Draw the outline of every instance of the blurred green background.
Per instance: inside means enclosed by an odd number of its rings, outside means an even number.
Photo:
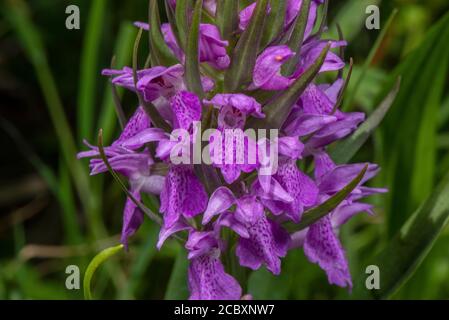
[[[101,68],[110,67],[112,55],[116,56],[115,66],[130,65],[133,44],[137,31],[132,25],[134,20],[146,21],[148,1],[90,0],[5,0],[0,5],[0,143],[1,147],[0,176],[0,299],[83,299],[82,290],[66,290],[65,283],[67,265],[79,265],[82,274],[91,258],[102,249],[118,243],[125,196],[109,176],[88,177],[87,162],[74,160],[75,153],[83,148],[82,138],[93,141],[98,128],[104,128],[106,144],[117,134],[118,127],[108,80],[100,75]],[[345,102],[346,110],[362,110],[370,114],[389,90],[398,75],[402,75],[402,87],[396,101],[382,125],[353,160],[378,162],[384,170],[372,185],[389,187],[390,194],[371,199],[376,205],[376,217],[360,215],[342,229],[341,236],[347,252],[354,281],[361,281],[369,258],[385,245],[426,198],[449,170],[449,4],[447,0],[338,0],[330,0],[329,34],[335,37],[337,22],[349,43],[345,58],[354,57],[355,68]],[[147,221],[132,240],[129,253],[118,255],[102,267],[95,276],[93,289],[95,298],[125,299],[187,298],[185,278],[186,261],[181,248],[172,241],[159,252],[154,248],[159,228]],[[306,261],[302,251],[297,250],[284,259],[282,276],[274,277],[264,270],[257,271],[250,278],[249,289],[255,298],[284,299],[339,299],[355,298],[345,290],[328,285],[324,271]],[[449,228],[444,228],[423,261],[407,281],[391,298],[396,299],[449,299]],[[377,3],[381,10],[381,30],[366,30],[365,7]],[[65,8],[73,3],[80,7],[81,30],[67,30]],[[133,95],[119,91],[125,101],[126,111],[130,115],[135,102]],[[158,205],[148,200],[148,206]]]

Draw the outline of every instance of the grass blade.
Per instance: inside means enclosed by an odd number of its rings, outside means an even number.
[[[102,264],[107,260],[113,256],[119,253],[125,247],[121,244],[116,246],[105,249],[95,256],[89,264],[86,270],[83,281],[84,296],[86,300],[92,300],[91,283],[92,278],[95,272],[101,264]]]
[[[387,247],[380,252],[376,257],[368,261],[368,265],[376,265],[380,268],[382,277],[380,290],[366,290],[365,283],[366,274],[361,274],[358,281],[355,282],[354,298],[359,299],[386,299],[398,289],[413,273],[422,261],[449,220],[449,175],[447,175],[436,190],[421,207],[408,220],[399,231],[394,238],[389,241]]]
[[[181,247],[176,258],[165,295],[165,300],[184,300],[188,298],[189,292],[187,284],[188,264],[188,260],[186,256],[186,252]]]
[[[33,66],[44,96],[49,113],[55,130],[59,145],[68,168],[86,212],[90,212],[93,205],[89,190],[89,183],[87,175],[80,162],[76,160],[76,153],[77,151],[73,135],[65,114],[55,81],[50,69],[41,38],[30,18],[29,11],[27,4],[21,0],[7,0],[7,6],[9,13],[8,18],[16,32]]]
[[[386,35],[398,11],[397,9],[394,9],[378,37],[375,42],[368,55],[368,56],[363,65],[362,70],[355,84],[354,89],[350,93],[348,98],[343,106],[342,110],[349,110],[352,105],[360,85],[364,78],[368,69],[372,63],[380,47],[383,42]]]
[[[78,135],[79,141],[86,139],[90,140],[92,138],[94,126],[94,114],[97,110],[95,100],[97,89],[97,79],[99,75],[98,70],[98,61],[100,50],[101,40],[105,22],[106,0],[96,0],[91,2],[86,30],[84,34],[84,41],[82,49],[80,67],[81,71],[79,81],[78,104],[77,113]]]
[[[134,41],[136,36],[136,30],[129,22],[125,22],[120,27],[114,51],[115,53],[115,68],[120,68],[130,64],[132,55]],[[103,99],[97,131],[102,128],[104,132],[104,142],[108,144],[111,140],[117,123],[114,108],[114,99],[112,91],[110,89],[111,83],[108,81]],[[120,88],[117,89],[118,98],[122,96],[124,91]]]
[[[341,164],[349,162],[357,152],[365,143],[382,121],[392,105],[400,89],[400,80],[399,78],[394,87],[377,109],[373,113],[352,135],[344,140],[337,143],[330,153],[330,155],[336,163],[341,163]]]

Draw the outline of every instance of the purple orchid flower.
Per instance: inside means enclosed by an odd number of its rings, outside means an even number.
[[[188,271],[188,280],[190,292],[190,300],[239,300],[242,296],[242,290],[238,282],[230,275],[225,272],[223,265],[220,260],[220,250],[219,241],[213,232],[191,232],[188,240],[186,244],[186,248],[189,252],[188,256],[190,263]]]
[[[264,180],[261,185],[260,179],[253,185],[253,189],[260,197],[263,204],[275,215],[280,215],[284,214],[290,221],[299,222],[304,211],[317,203],[319,191],[313,180],[299,170],[294,159],[284,159],[280,165],[278,171],[268,182],[268,186],[263,187]]]
[[[130,193],[140,202],[141,192],[153,194],[160,194],[165,181],[165,177],[159,175],[153,174],[151,167],[155,163],[147,149],[140,152],[136,150],[142,148],[146,143],[153,142],[157,142],[168,138],[160,129],[154,128],[150,128],[150,121],[143,109],[139,107],[133,116],[128,122],[121,135],[111,146],[104,148],[105,154],[112,168],[124,176],[128,178],[130,186]],[[133,201],[128,198],[125,205],[123,217],[123,224],[121,241],[127,248],[128,238],[134,234],[143,221],[143,214]],[[91,149],[90,151],[80,152],[77,158],[91,158],[90,163],[91,176],[109,171],[101,157],[98,148],[85,142]]]
[[[292,111],[284,125],[284,131],[289,135],[310,136],[306,144],[308,150],[318,149],[345,137],[357,129],[358,125],[365,120],[365,115],[359,112],[345,113],[335,109],[339,94],[343,86],[343,80],[339,79],[330,86],[318,86],[314,84],[310,84],[305,91]]]
[[[340,227],[359,212],[373,213],[373,206],[360,201],[365,197],[387,191],[363,186],[380,171],[376,165],[370,164],[360,184],[329,214],[306,227],[303,215],[331,198],[350,183],[364,168],[365,164],[336,165],[326,152],[328,145],[349,135],[365,120],[365,114],[356,112],[344,113],[337,109],[345,82],[340,78],[328,85],[311,80],[299,98],[290,105],[287,119],[279,130],[262,137],[259,129],[266,127],[264,110],[276,107],[275,103],[308,68],[312,66],[328,43],[334,49],[346,46],[346,41],[322,40],[323,25],[316,29],[318,10],[325,0],[311,0],[303,42],[296,48],[292,47],[290,39],[302,6],[303,0],[286,0],[284,26],[270,43],[254,47],[254,68],[237,80],[236,90],[228,91],[229,74],[226,70],[246,37],[242,32],[248,27],[257,5],[257,0],[239,12],[239,25],[232,26],[231,34],[221,34],[231,25],[214,25],[223,15],[215,0],[205,0],[199,28],[198,59],[200,66],[193,73],[187,74],[184,48],[178,43],[173,31],[183,31],[175,20],[160,26],[164,41],[180,63],[169,66],[154,66],[136,71],[136,80],[132,68],[126,67],[120,70],[105,69],[102,74],[112,78],[112,83],[137,93],[147,108],[139,107],[117,139],[103,150],[113,170],[126,177],[133,200],[127,199],[123,215],[122,242],[127,248],[129,239],[137,230],[145,217],[138,202],[145,193],[159,195],[162,220],[157,247],[161,249],[166,240],[173,236],[185,243],[189,261],[188,278],[191,299],[246,299],[252,295],[242,296],[242,288],[233,275],[238,265],[254,270],[264,266],[276,276],[281,272],[281,260],[291,248],[302,247],[307,258],[324,270],[331,284],[352,288],[352,282],[347,260],[338,236]],[[90,150],[78,154],[78,158],[90,158],[90,170],[92,175],[108,171],[97,147],[86,143]],[[318,73],[340,71],[346,66],[336,49],[328,52]],[[175,155],[192,160],[192,150],[196,151],[198,133],[202,142],[210,142],[201,154],[203,163],[176,161]],[[191,75],[202,85],[205,94],[201,97],[189,90]],[[309,161],[315,165],[313,178],[301,170],[300,161]],[[282,226],[300,224],[305,229],[290,235]],[[282,69],[295,55],[299,60],[288,75]],[[152,120],[145,111],[153,112],[153,104],[162,118]],[[168,0],[169,15],[176,11],[176,0]],[[233,247],[237,259],[221,259],[222,253],[227,257]],[[136,22],[138,28],[149,30],[148,23]],[[267,16],[274,13],[269,2],[266,9]],[[190,24],[193,10],[188,9],[187,19]],[[179,148],[184,141],[189,148]],[[223,228],[231,229],[230,233],[222,232]]]
[[[287,31],[294,22],[298,15],[302,4],[302,0],[287,0],[286,14],[284,24],[284,31]],[[317,14],[317,10],[320,5],[324,3],[324,0],[313,0],[310,7],[309,11],[308,20],[305,32],[305,36],[304,39],[307,39],[311,34],[316,21]],[[249,24],[256,6],[257,4],[257,0],[242,10],[239,14],[239,29],[242,31],[246,29]],[[272,6],[268,5],[267,10],[267,16],[271,11],[271,7]]]
[[[203,212],[206,208],[208,197],[203,185],[196,176],[191,166],[183,165],[172,165],[166,177],[165,184],[160,195],[161,205],[160,212],[164,214],[164,226],[168,228],[174,225],[182,216],[186,218],[192,218]]]
[[[228,46],[228,41],[222,40],[220,34],[219,30],[215,25],[202,23],[200,24],[199,37],[200,62],[206,62],[215,68],[220,70],[225,69],[230,65],[230,59],[225,48]],[[178,59],[180,61],[184,64],[185,58],[185,54],[177,42],[170,24],[166,23],[167,24],[162,24],[161,29],[164,39],[167,45]],[[145,30],[149,30],[149,24],[142,22],[135,22],[136,26]],[[209,7],[213,9],[213,6]]]
[[[364,187],[363,184],[375,176],[378,172],[378,166],[369,164],[366,174],[359,185],[343,203],[327,216],[321,219],[306,229],[292,236],[294,247],[303,246],[305,254],[312,263],[317,263],[326,273],[328,277],[329,283],[344,287],[352,288],[352,282],[344,250],[337,236],[338,229],[352,217],[357,214],[363,212],[372,213],[372,205],[356,202],[363,197],[378,193],[386,192],[388,190]],[[340,190],[357,176],[361,171],[365,165],[361,164],[347,165],[337,166],[325,152],[319,152],[314,155],[315,161],[315,177],[317,181],[320,192],[320,199],[319,203],[321,203]]]
[[[266,217],[263,205],[257,200],[256,196],[246,195],[237,200],[232,192],[226,187],[220,187],[212,194],[203,217],[203,224],[207,224],[213,217],[220,214],[220,218],[217,221],[218,226],[225,226],[230,228],[236,232],[240,237],[238,244],[236,253],[239,259],[240,265],[256,270],[263,264],[274,274],[280,274],[280,258],[286,255],[290,240],[289,234],[279,225]],[[236,207],[235,212],[228,211],[234,204]]]
[[[283,90],[289,87],[293,79],[282,76],[280,71],[283,64],[296,54],[286,45],[276,46],[269,47],[262,52],[257,59],[253,74],[253,82],[251,88],[260,88],[266,90]]]
[[[226,182],[230,184],[238,179],[242,171],[248,173],[254,171],[257,167],[257,158],[250,162],[249,155],[257,152],[254,140],[242,131],[248,116],[259,118],[265,117],[261,110],[261,106],[254,98],[241,94],[218,94],[211,99],[203,101],[207,105],[211,105],[219,109],[218,120],[218,130],[216,134],[212,136],[210,140],[211,144],[211,158],[214,159],[214,166],[220,168]],[[241,137],[229,134],[231,131],[236,134],[241,133]],[[217,139],[221,143],[216,143]],[[241,131],[233,131],[235,129]],[[214,145],[218,145],[215,149]]]

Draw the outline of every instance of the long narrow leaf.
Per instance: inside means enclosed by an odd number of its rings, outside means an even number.
[[[267,45],[274,39],[279,35],[284,27],[285,17],[286,17],[287,1],[271,1],[270,3],[271,7],[271,11],[269,16],[267,20],[267,24],[266,29],[263,35],[262,42],[263,47]]]
[[[129,23],[127,21],[120,26],[114,51],[115,55],[115,68],[120,68],[130,64],[132,55],[134,41],[136,36],[136,28]],[[114,99],[110,82],[108,81],[103,99],[100,115],[96,133],[101,127],[104,132],[104,142],[108,144],[111,140],[117,122],[114,107]],[[122,97],[124,91],[120,88],[116,88],[117,92],[118,98]]]
[[[377,109],[373,113],[351,136],[340,142],[335,145],[330,154],[334,161],[338,163],[348,163],[352,158],[363,145],[381,123],[394,101],[399,91],[400,85],[400,80],[399,78],[394,87]]]
[[[449,219],[449,175],[447,175],[436,190],[420,208],[408,220],[392,240],[390,240],[386,248],[381,251],[377,256],[369,261],[367,265],[375,265],[379,267],[380,271],[380,290],[368,290],[365,286],[365,280],[367,276],[364,272],[355,283],[354,299],[367,299],[371,298],[382,299],[388,298],[392,294],[408,279],[427,254],[438,236],[448,223]]]
[[[176,0],[175,17],[178,31],[180,40],[181,42],[180,44],[182,48],[186,47],[187,32],[189,24],[188,21],[188,13],[190,9],[189,2],[191,1],[187,0],[178,0],[177,2]]]
[[[188,262],[185,251],[181,247],[177,256],[175,262],[170,278],[165,296],[165,300],[183,300],[188,298],[187,276],[188,270]]]
[[[96,83],[99,74],[98,69],[98,60],[100,51],[101,39],[104,28],[105,13],[107,0],[97,0],[91,2],[91,6],[89,10],[89,15],[85,33],[83,46],[81,55],[80,70],[81,70],[79,82],[78,107],[77,106],[78,116],[77,120],[78,128],[78,133],[79,141],[86,139],[90,140],[93,134],[94,114],[97,109],[95,106],[95,101],[97,89]]]
[[[159,65],[169,66],[177,63],[177,60],[165,42],[160,29],[160,22],[159,13],[158,0],[150,0],[149,9],[149,25],[150,23],[149,37],[151,52],[153,57]]]
[[[319,206],[308,211],[304,213],[299,224],[289,223],[285,224],[285,227],[290,231],[294,232],[303,230],[327,215],[333,210],[339,206],[359,184],[362,180],[367,170],[368,166],[366,165],[362,171],[346,186],[344,188],[329,199]]]
[[[266,9],[268,4],[268,0],[259,0],[257,4],[252,16],[250,23],[243,33],[234,51],[231,65],[225,76],[225,87],[226,91],[232,92],[238,89],[243,84],[250,81],[256,60],[264,28],[266,13]]]
[[[6,3],[10,14],[7,16],[18,35],[33,66],[44,96],[46,103],[56,134],[57,139],[65,161],[70,172],[78,193],[86,211],[89,212],[92,208],[92,202],[87,174],[79,161],[76,161],[76,144],[63,107],[56,85],[54,78],[49,66],[42,40],[35,26],[31,20],[27,4],[21,0],[8,0]]]
[[[218,0],[217,3],[217,25],[219,28],[222,37],[226,40],[230,41],[234,38],[232,37],[238,26],[238,1],[234,1]]]
[[[305,31],[307,26],[309,13],[310,10],[311,0],[303,0],[300,8],[300,12],[296,20],[293,32],[287,44],[293,52],[296,52],[296,55],[289,60],[283,67],[284,74],[289,75],[293,73],[299,61],[300,57],[300,49],[302,45],[304,38]]]
[[[350,94],[343,107],[343,110],[347,110],[351,107],[360,85],[362,83],[367,71],[369,67],[372,63],[390,27],[398,11],[397,9],[394,9],[386,23],[382,28],[382,30],[377,39],[370,51],[367,58],[364,63],[359,77],[355,83],[355,87]]]
[[[189,90],[195,93],[201,98],[204,96],[204,93],[202,85],[199,64],[199,31],[202,13],[202,8],[203,0],[197,0],[193,14],[191,26],[190,25],[187,44],[186,57],[185,75],[187,86]]]

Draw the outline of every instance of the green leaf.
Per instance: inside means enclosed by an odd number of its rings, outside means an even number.
[[[184,300],[188,298],[189,292],[187,283],[188,283],[187,277],[188,271],[188,261],[185,250],[182,248],[180,248],[173,267],[165,296],[165,300]]]
[[[83,281],[84,296],[86,300],[92,300],[91,283],[92,278],[94,274],[98,267],[111,257],[115,255],[120,252],[125,247],[121,244],[116,246],[105,249],[95,256],[89,264],[86,270]]]
[[[199,66],[199,31],[201,19],[202,12],[202,8],[203,0],[197,0],[193,14],[192,21],[189,31],[186,54],[185,77],[188,90],[195,93],[201,98],[204,96]]]
[[[304,38],[305,31],[307,26],[309,13],[310,10],[311,0],[303,0],[300,8],[300,12],[295,22],[294,28],[290,38],[287,44],[292,51],[297,54],[284,64],[282,70],[285,75],[289,75],[293,73],[296,68],[300,58],[300,49],[302,45]]]
[[[114,50],[115,56],[115,62],[114,67],[118,69],[130,64],[133,50],[133,46],[136,35],[136,28],[127,22],[120,24],[120,26]],[[104,141],[107,145],[111,141],[117,121],[114,105],[114,94],[111,89],[111,84],[109,80],[106,85],[105,92],[102,103],[102,105],[96,132],[101,128],[104,130]],[[122,98],[124,90],[121,88],[116,88],[118,97],[116,98]]]
[[[169,23],[176,40],[176,43],[180,45],[181,49],[184,49],[184,43],[185,41],[180,37],[177,23],[176,22],[176,14],[174,10],[170,4],[169,3],[170,0],[164,0],[165,6],[165,10],[167,17],[167,19]]]
[[[161,26],[159,15],[158,0],[150,0],[149,11],[149,22],[150,26],[149,35],[150,46],[152,55],[158,65],[169,66],[179,63],[164,40],[163,36],[160,29],[160,24]]]
[[[148,231],[145,237],[145,242],[137,250],[138,254],[135,260],[131,265],[129,278],[124,288],[122,288],[119,297],[121,299],[131,299],[136,297],[136,291],[141,283],[146,271],[152,260],[157,251],[156,246],[158,240],[159,228],[160,228],[157,224],[151,223],[148,229],[144,229],[144,231]]]
[[[448,223],[449,219],[449,175],[447,175],[440,185],[427,200],[407,221],[394,237],[389,241],[387,245],[376,257],[369,260],[367,265],[374,265],[378,266],[381,272],[381,284],[379,290],[367,290],[365,284],[366,274],[362,272],[355,283],[354,299],[367,299],[371,298],[380,299],[386,299],[398,289],[414,272],[430,250],[438,236]]]
[[[231,65],[225,76],[225,91],[229,92],[233,92],[239,89],[242,85],[251,81],[252,74],[255,64],[264,28],[266,13],[266,9],[268,4],[268,0],[259,0],[257,4],[252,16],[250,23],[241,36],[240,40],[239,40],[232,56]]]
[[[397,9],[394,9],[387,21],[385,25],[380,33],[369,53],[367,58],[364,63],[359,76],[352,91],[350,93],[348,98],[343,106],[343,110],[349,110],[352,105],[360,85],[363,81],[365,76],[377,53],[386,36],[395,17],[398,11]]]
[[[341,7],[332,22],[329,28],[330,34],[327,38],[332,39],[338,38],[336,26],[337,22],[341,27],[346,41],[351,42],[351,40],[355,39],[358,34],[363,31],[366,31],[365,25],[366,17],[367,19],[366,8],[370,5],[379,5],[382,0],[348,0],[343,2]]]
[[[104,29],[107,5],[107,1],[103,0],[91,1],[86,29],[84,36],[84,41],[81,54],[79,86],[78,99],[78,105],[77,109],[78,113],[77,121],[78,125],[78,133],[79,141],[86,139],[90,140],[93,134],[94,127],[94,114],[97,110],[95,102],[95,96],[97,92],[96,84],[99,75],[98,64],[102,36]]]
[[[393,70],[381,94],[384,94],[400,74],[402,78],[401,88],[395,101],[378,132],[382,139],[382,151],[383,157],[382,162],[384,182],[390,190],[385,207],[387,212],[389,236],[393,236],[426,197],[430,195],[435,179],[436,158],[435,149],[429,150],[426,143],[434,144],[437,127],[434,116],[441,105],[445,88],[445,80],[449,74],[449,43],[443,40],[449,38],[449,14],[446,14],[429,32],[420,46],[413,52],[409,54],[397,68]]]
[[[264,106],[263,110],[266,116],[264,119],[255,119],[253,118],[248,121],[248,127],[256,128],[275,129],[281,128],[290,113],[293,106],[310,83],[314,80],[325,60],[327,54],[330,48],[330,43],[323,50],[318,58],[291,86],[275,99],[274,99]]]
[[[343,164],[349,162],[356,153],[365,143],[382,121],[392,105],[400,89],[400,80],[399,78],[394,87],[377,109],[373,113],[351,136],[339,142],[335,145],[330,153],[331,158],[337,163]]]
[[[217,25],[219,28],[222,38],[229,41],[233,41],[233,36],[235,32],[238,28],[239,17],[238,16],[238,1],[234,1],[218,0],[217,3]]]
[[[175,15],[177,27],[181,44],[180,44],[182,48],[185,48],[186,46],[187,33],[189,28],[188,20],[188,16],[187,16],[190,9],[189,2],[191,1],[187,0],[177,0],[176,3]]]
[[[267,20],[265,31],[262,38],[262,47],[266,46],[277,37],[279,36],[283,29],[286,15],[287,1],[282,1],[272,0],[270,3],[271,7],[271,11]]]
[[[302,217],[300,223],[293,223],[289,222],[284,225],[289,231],[294,232],[300,231],[308,227],[319,220],[324,217],[340,205],[359,184],[362,180],[367,170],[368,166],[367,164],[362,171],[346,186],[340,191],[319,206],[305,212]]]
[[[55,81],[47,59],[42,39],[31,19],[28,5],[23,0],[7,0],[6,5],[8,12],[7,18],[10,22],[23,46],[28,57],[32,64],[40,86],[46,102],[46,106],[49,112],[50,116],[63,157],[69,170],[77,191],[82,202],[83,206],[87,213],[92,213],[93,204],[87,172],[85,171],[80,162],[76,160],[77,149],[73,134],[67,119]],[[92,216],[88,214],[88,219]]]

